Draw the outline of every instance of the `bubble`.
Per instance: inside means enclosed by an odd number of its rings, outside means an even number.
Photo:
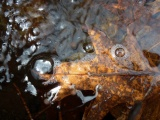
[[[22,23],[24,22],[20,23],[20,27],[22,30],[23,31],[28,29],[32,24],[32,23],[28,21],[26,22]]]
[[[3,43],[2,46],[2,52],[6,52],[7,48],[8,43],[7,45],[7,43]]]
[[[84,48],[85,52],[90,53],[94,52],[94,48],[92,44],[90,43],[84,43],[83,46],[83,50]]]
[[[37,96],[37,91],[34,85],[30,84],[32,83],[30,82],[27,83],[27,89],[26,87],[25,92],[29,91],[32,95]]]
[[[5,71],[5,67],[3,66],[1,66],[0,69],[0,73],[4,72]]]
[[[51,72],[52,68],[52,66],[51,62],[46,60],[45,60],[42,59],[38,60],[35,62],[34,69],[41,74],[42,74],[46,73]]]
[[[118,57],[123,57],[125,54],[125,52],[123,48],[117,48],[115,51],[115,55]]]
[[[21,18],[22,17],[18,16],[16,17],[15,18],[15,22],[19,24],[21,22]]]
[[[36,49],[36,47],[37,46],[33,45],[31,46],[30,47],[30,48],[24,50],[23,52],[23,56],[26,57],[34,53]]]
[[[124,46],[120,44],[118,44],[114,45],[111,49],[111,54],[114,59],[118,60],[122,60],[126,59],[129,55],[129,53],[125,46]]]
[[[8,17],[10,13],[10,11],[5,11],[4,14],[5,17]]]
[[[13,5],[13,0],[7,0],[6,3],[6,5],[11,6]]]
[[[23,1],[21,0],[15,0],[15,4],[19,5],[22,4]]]
[[[13,18],[11,16],[9,19],[10,24],[11,23],[13,22]]]
[[[29,68],[30,73],[29,71],[29,73],[35,80],[39,80],[42,79],[41,76],[43,74],[52,74],[53,72],[54,61],[53,60],[51,57],[52,56],[48,56],[44,54],[40,54],[36,56],[29,62],[28,66]]]
[[[39,28],[34,28],[33,30],[33,34],[36,36],[40,34],[40,32]]]
[[[6,35],[10,35],[10,34],[12,30],[12,25],[7,24],[9,25],[7,25]]]

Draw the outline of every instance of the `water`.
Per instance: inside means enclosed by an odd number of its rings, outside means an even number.
[[[98,58],[102,65],[106,66],[116,72],[115,68],[118,67],[119,72],[130,70],[138,71],[151,70],[159,72],[160,66],[160,45],[159,41],[160,35],[160,13],[156,5],[159,4],[159,0],[148,0],[144,3],[141,1],[133,1],[135,6],[127,1],[122,4],[123,8],[116,9],[116,6],[111,6],[119,2],[115,0],[43,0],[1,0],[0,3],[0,85],[0,90],[4,89],[2,84],[18,82],[20,84],[26,84],[20,89],[34,96],[43,95],[44,92],[40,93],[42,87],[46,93],[55,85],[44,86],[43,83],[47,81],[42,80],[39,74],[55,74],[53,68],[60,66],[63,62],[67,61],[72,63],[82,61],[92,61],[96,56],[100,54]],[[98,43],[94,40],[89,33],[89,30],[94,30],[102,36],[101,41]],[[52,84],[55,78],[52,76]],[[122,46],[120,48],[116,45]],[[87,71],[92,73],[92,68],[91,71]],[[131,47],[132,44],[135,47]],[[109,63],[115,63],[113,65]],[[156,1],[156,4],[153,3]],[[106,70],[102,71],[102,73]]]

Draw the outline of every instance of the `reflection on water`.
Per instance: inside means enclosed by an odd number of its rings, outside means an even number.
[[[143,53],[144,57],[141,57],[149,63],[149,67],[155,67],[160,69],[160,46],[159,42],[160,34],[160,14],[159,10],[155,9],[156,4],[151,5],[156,1],[154,0],[146,0],[144,4],[142,0],[125,1],[121,3],[123,7],[117,8],[119,7],[113,4],[120,2],[116,0],[1,0],[0,3],[0,83],[6,82],[10,82],[18,77],[21,72],[24,80],[27,77],[28,70],[30,70],[33,79],[40,79],[39,74],[46,73],[50,73],[54,72],[52,69],[55,65],[60,64],[55,61],[61,62],[66,61],[74,61],[78,59],[85,59],[89,61],[90,59],[94,58],[98,51],[102,49],[106,52],[111,50],[112,56],[108,55],[106,59],[109,60],[114,61],[115,65],[121,68],[140,71],[144,70],[143,65],[140,65],[142,61],[137,61],[137,55]],[[91,29],[97,30],[105,38],[98,44],[94,45],[93,41],[88,32]],[[134,35],[137,45],[136,44],[126,40],[128,32],[128,25],[132,30],[130,34]],[[30,89],[35,89],[30,81],[27,78],[27,86],[26,91],[30,91]],[[134,44],[136,49],[132,52],[132,44]],[[37,95],[37,92],[31,94]],[[145,6],[141,10],[141,6]]]
[[[157,67],[157,65],[159,69],[160,59],[160,55],[156,53],[152,53],[145,50],[143,52],[146,57],[148,60],[151,67]]]
[[[22,70],[20,69],[26,66],[33,56],[43,53],[47,53],[52,54],[56,53],[59,57],[60,60],[67,60],[69,59],[74,60],[85,56],[86,52],[90,53],[94,52],[92,46],[86,44],[91,42],[89,35],[88,37],[87,28],[93,28],[98,29],[104,32],[110,40],[111,39],[116,45],[116,43],[120,44],[124,41],[127,31],[126,27],[133,18],[135,14],[131,12],[134,8],[129,7],[124,11],[121,10],[117,11],[119,16],[118,17],[114,10],[105,8],[109,5],[117,2],[116,0],[112,1],[95,1],[97,0],[92,1],[80,0],[76,1],[72,0],[52,1],[43,1],[29,0],[31,1],[19,0],[14,1],[12,0],[2,0],[0,6],[0,25],[1,33],[0,31],[1,47],[0,60],[2,64],[1,67],[1,83],[5,76],[5,78],[8,83],[11,79],[11,74],[14,74],[14,71],[11,71],[8,65],[11,61],[17,63],[15,67],[16,71]],[[157,24],[157,28],[154,23],[159,24],[159,13],[155,13],[152,18],[142,18],[134,23],[135,27],[134,30],[138,40],[140,44],[144,50],[152,49],[153,53],[160,54],[158,45],[155,47],[153,46],[159,43],[159,28]],[[147,1],[147,3],[154,2],[152,1]],[[15,59],[14,59],[10,56],[15,56]],[[136,5],[141,4],[141,2]],[[155,49],[150,48],[154,47]]]

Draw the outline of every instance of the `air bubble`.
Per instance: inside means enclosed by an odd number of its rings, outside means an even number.
[[[3,43],[2,46],[2,52],[6,52],[7,48],[7,43]]]
[[[33,30],[33,34],[36,36],[40,34],[40,32],[39,28],[34,28]]]
[[[32,82],[28,82],[27,85],[27,89],[26,87],[25,92],[29,91],[32,95],[36,96],[37,95],[37,91],[35,87],[33,87],[35,86],[30,83]]]
[[[22,30],[22,31],[26,30],[30,27],[32,23],[28,21],[26,22],[22,23],[24,22],[20,23],[20,27]]]
[[[6,3],[6,5],[11,6],[13,5],[13,0],[7,0]]]
[[[4,16],[7,17],[9,16],[10,12],[11,11],[6,11],[5,13],[4,11]]]
[[[1,66],[0,69],[0,73],[4,72],[5,71],[5,67],[3,66]]]
[[[94,48],[92,44],[90,43],[86,43],[84,44],[83,45],[83,49],[86,51],[84,52],[90,53],[94,52]]]
[[[125,52],[123,48],[117,48],[115,51],[115,55],[118,57],[123,57],[125,54]]]
[[[15,0],[15,4],[19,5],[22,4],[22,0]]]
[[[42,79],[41,76],[43,74],[52,74],[53,72],[53,68],[54,64],[53,59],[48,56],[45,55],[45,54],[41,54],[37,56],[30,61],[29,66],[30,72],[29,72],[31,75],[35,80],[39,80]]]
[[[42,60],[38,60],[35,62],[34,69],[41,74],[42,74],[46,73],[51,72],[52,68],[52,65],[50,61],[45,60],[41,59]]]
[[[122,60],[126,59],[129,55],[129,53],[127,49],[126,50],[126,46],[125,48],[124,46],[120,44],[118,44],[114,45],[111,49],[111,54],[114,59],[118,60]]]

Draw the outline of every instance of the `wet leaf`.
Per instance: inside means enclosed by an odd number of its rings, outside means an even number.
[[[108,113],[118,120],[131,119],[159,119],[159,105],[151,100],[158,101],[160,89],[160,74],[159,69],[160,57],[160,44],[159,40],[160,26],[159,12],[160,0],[69,0],[47,0],[49,1],[41,0],[24,1],[18,0],[7,0],[0,2],[0,36],[1,55],[0,66],[0,81],[4,83],[16,81],[21,88],[16,89],[20,95],[19,89],[27,90],[24,92],[25,96],[20,96],[21,100],[29,118],[33,118],[42,119],[46,117],[46,112],[50,112],[52,119],[60,119],[64,119],[63,114],[67,114],[67,110],[72,111],[73,109],[73,114],[67,116],[68,119],[72,118],[78,120],[75,118],[86,120],[96,120],[103,119]],[[84,107],[87,102],[91,104],[77,117],[76,113],[76,109],[82,106]],[[71,95],[75,95],[62,104],[62,109],[60,103],[56,104],[57,100],[61,102]],[[37,96],[30,100],[27,95],[31,95],[35,90]],[[89,90],[94,91],[94,93],[85,95],[83,92]],[[74,102],[80,102],[75,108]],[[55,103],[45,108],[49,103]],[[45,64],[45,60],[49,62],[49,65]],[[39,104],[39,101],[44,102],[44,104]],[[31,86],[26,86],[28,84]]]

